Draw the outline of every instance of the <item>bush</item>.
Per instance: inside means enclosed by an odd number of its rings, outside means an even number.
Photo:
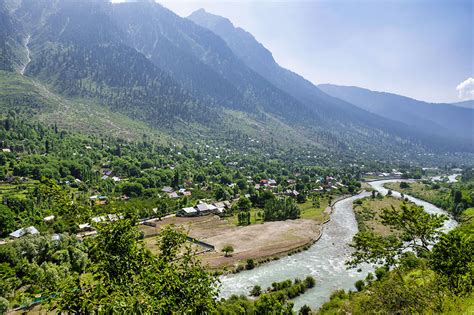
[[[362,291],[362,290],[365,286],[365,282],[363,280],[359,280],[355,282],[355,286],[356,288],[359,292]]]
[[[400,185],[399,185],[401,189],[405,189],[410,188],[410,186],[408,182],[400,182]]]
[[[305,304],[305,305],[302,306],[298,313],[300,315],[307,315],[311,314],[311,308]]]
[[[388,268],[384,266],[380,267],[375,270],[375,275],[377,279],[378,280],[382,279],[387,273],[388,272]]]
[[[2,297],[0,297],[0,314],[6,314],[7,310],[8,310],[9,304],[8,300]]]
[[[307,276],[304,282],[305,282],[306,287],[308,288],[312,288],[314,287],[316,282],[314,278],[311,276]]]
[[[254,260],[252,259],[247,259],[246,265],[246,269],[249,270],[254,269],[255,265]]]
[[[255,285],[250,292],[250,295],[256,297],[261,295],[262,291],[260,286],[259,285]]]

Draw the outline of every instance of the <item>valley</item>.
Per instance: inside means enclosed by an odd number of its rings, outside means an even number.
[[[388,6],[317,1],[248,3],[242,0],[219,6],[215,3],[158,3],[154,1],[64,0],[4,0],[0,2],[0,314],[98,313],[117,314],[411,314],[468,314],[474,311],[473,271],[474,243],[474,110],[471,106],[474,80],[465,68],[465,38],[465,2],[420,4],[393,3]],[[424,36],[433,28],[435,36]],[[373,89],[347,85],[353,83]]]

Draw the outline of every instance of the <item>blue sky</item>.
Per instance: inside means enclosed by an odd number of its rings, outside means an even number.
[[[442,1],[437,0],[363,1],[310,1],[294,0],[278,1],[262,0],[258,1],[244,0],[163,0],[159,2],[181,16],[185,16],[202,7],[209,12],[227,17],[236,25],[250,32],[271,51],[279,64],[304,76],[315,84],[328,83],[359,86],[375,90],[391,92],[431,102],[452,102],[471,97],[474,81],[468,79],[474,76],[474,31],[473,0],[450,0]]]

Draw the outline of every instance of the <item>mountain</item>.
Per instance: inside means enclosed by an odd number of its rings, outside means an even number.
[[[253,35],[241,28],[235,26],[226,18],[206,12],[204,9],[199,9],[191,14],[188,18],[197,24],[210,30],[221,37],[238,57],[249,67],[280,89],[301,102],[308,108],[315,112],[332,126],[336,126],[342,133],[349,130],[355,135],[362,127],[388,131],[403,137],[421,140],[426,143],[432,141],[433,137],[444,143],[452,141],[446,134],[438,131],[445,127],[438,125],[439,129],[434,128],[426,129],[420,128],[415,124],[400,125],[400,121],[380,112],[367,111],[356,104],[351,104],[351,100],[338,97],[319,88],[301,76],[280,66],[274,59],[271,52],[255,39]],[[462,132],[455,135],[462,136]],[[466,142],[461,146],[466,147]],[[350,127],[356,125],[354,129]]]
[[[461,107],[467,108],[474,109],[474,100],[466,100],[461,102],[451,103],[451,105]]]
[[[320,89],[331,95],[352,103],[368,111],[400,122],[434,134],[447,136],[455,138],[464,138],[473,141],[474,131],[474,110],[455,106],[448,104],[433,104],[390,93],[378,92],[356,87],[331,85],[329,84],[319,85]]]
[[[121,129],[129,131],[135,123],[141,127],[137,129],[138,136],[142,136],[142,126],[183,143],[193,143],[199,139],[230,144],[242,150],[242,144],[257,138],[261,150],[271,153],[279,148],[287,149],[300,148],[316,149],[321,156],[342,158],[405,159],[407,151],[413,158],[434,152],[468,151],[473,149],[461,142],[432,135],[416,128],[368,112],[356,106],[327,94],[300,76],[278,66],[269,52],[249,34],[241,38],[241,46],[249,49],[238,49],[238,41],[233,43],[229,35],[219,34],[188,19],[182,18],[160,5],[149,1],[130,3],[113,4],[105,0],[5,0],[0,7],[3,25],[0,61],[4,66],[0,72],[0,108],[10,110],[20,109],[34,119],[60,124],[67,122],[70,127],[85,130],[101,130],[108,125],[123,125]],[[88,111],[91,126],[84,127],[84,114]],[[12,91],[2,88],[15,86],[15,82],[22,83]],[[70,116],[65,119],[62,109]]]

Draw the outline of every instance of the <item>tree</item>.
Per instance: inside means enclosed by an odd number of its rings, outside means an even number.
[[[292,307],[293,309],[293,303],[285,300],[284,294],[262,294],[259,299],[255,301],[256,314],[273,314],[288,315],[293,314]]]
[[[462,294],[471,292],[474,284],[474,236],[471,234],[466,234],[458,230],[454,230],[441,237],[439,242],[433,248],[430,261],[432,268],[441,276],[444,283],[454,292],[458,294]]]
[[[222,249],[222,253],[223,252],[226,254],[223,256],[228,257],[229,255],[229,253],[233,253],[234,251],[234,250],[233,246],[229,245],[225,245]]]
[[[16,228],[15,213],[8,207],[4,205],[0,204],[0,236],[6,236]]]
[[[9,303],[8,300],[2,297],[0,297],[0,314],[6,314],[9,307]]]
[[[246,226],[251,224],[250,219],[251,216],[249,211],[242,211],[237,214],[238,221],[238,225]]]
[[[401,189],[405,189],[410,188],[410,186],[408,182],[403,181],[401,182],[400,182],[399,186]]]
[[[250,210],[252,205],[251,201],[248,198],[244,197],[240,197],[236,205],[237,209],[245,211],[249,211]]]
[[[355,250],[352,255],[352,260],[347,263],[354,267],[360,263],[365,262],[369,263],[382,264],[388,267],[397,265],[399,258],[403,252],[409,249],[420,255],[429,252],[430,246],[434,244],[442,232],[439,231],[447,217],[443,215],[428,214],[421,206],[402,204],[400,211],[392,207],[387,209],[383,209],[382,218],[382,223],[391,227],[400,232],[396,234],[387,236],[381,236],[372,232],[360,232],[355,235],[351,245]]]
[[[88,244],[91,261],[86,271],[79,276],[72,274],[62,281],[58,296],[52,305],[62,312],[83,313],[94,313],[98,312],[115,313],[152,313],[158,311],[164,313],[208,313],[214,309],[217,295],[215,279],[205,271],[195,257],[191,245],[186,243],[186,235],[181,231],[169,226],[164,228],[160,233],[158,244],[160,251],[159,256],[154,256],[145,247],[143,242],[139,238],[139,233],[134,221],[129,218],[104,225],[98,226],[98,235],[94,239],[88,240]]]

